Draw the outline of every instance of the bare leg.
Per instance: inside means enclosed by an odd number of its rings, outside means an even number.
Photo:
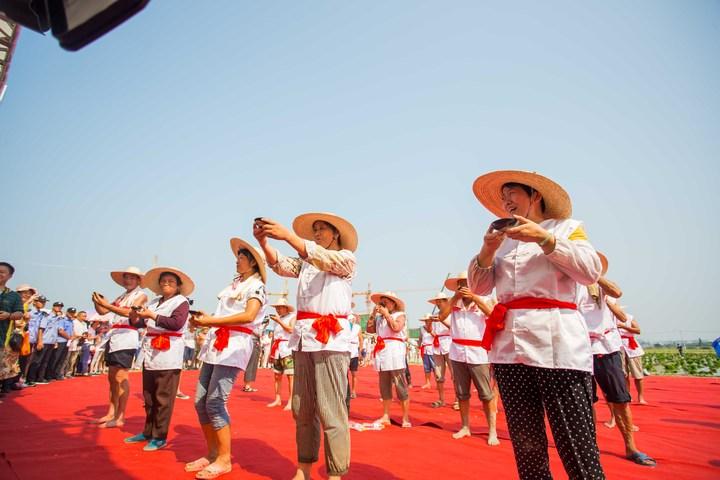
[[[293,375],[287,375],[288,382],[289,398],[287,403],[284,409],[284,411],[290,411],[292,406],[293,388]]]
[[[217,455],[211,466],[217,467],[224,470],[231,466],[231,432],[230,425],[226,425],[220,429],[213,432],[217,443]]]
[[[357,377],[356,372],[351,372],[351,394],[352,398],[356,398],[356,379]]]
[[[200,424],[207,447],[207,454],[203,457],[188,463],[184,466],[186,471],[197,471],[214,462],[218,455],[218,443],[216,433],[211,424]]]
[[[309,463],[298,463],[298,468],[296,473],[292,480],[310,480],[310,471],[313,465]]]
[[[471,436],[471,433],[469,425],[469,407],[470,403],[469,399],[467,400],[459,400],[459,408],[461,419],[461,429],[457,432],[452,435],[453,439],[458,439]]]
[[[644,392],[643,379],[641,378],[639,379],[635,379],[635,384],[638,394],[638,403],[645,405],[647,405],[648,404],[644,397]]]
[[[108,381],[109,393],[109,404],[107,413],[103,417],[96,419],[93,423],[103,424],[108,421],[114,418],[116,409],[117,401],[117,396],[114,377],[115,375],[115,371],[112,366],[107,377]]]
[[[625,443],[626,455],[630,455],[638,451],[634,441],[632,415],[631,411],[627,403],[620,404],[616,403],[610,403],[611,408],[614,410],[616,421],[624,442]]]
[[[423,389],[429,389],[431,386],[430,377],[431,379],[431,374],[429,373],[425,373],[425,383],[420,387]]]
[[[267,405],[269,407],[273,407],[280,406],[281,404],[280,388],[281,386],[282,374],[274,373],[275,400]]]
[[[610,414],[610,419],[602,424],[604,425],[604,426],[611,429],[615,427],[616,425],[616,420],[614,411],[613,404],[612,404],[608,402],[607,404]]]
[[[500,442],[497,436],[496,424],[497,410],[497,395],[491,400],[487,401],[483,401],[483,407],[489,430],[488,435],[488,439],[487,443],[491,446],[496,446],[500,444]]]
[[[382,399],[383,409],[383,416],[376,421],[379,422],[385,425],[390,425],[390,418],[389,416],[390,412],[390,408],[392,400],[388,400]]]
[[[403,427],[409,427],[410,425],[409,414],[409,407],[410,401],[411,400],[408,399],[400,401],[402,409],[403,419],[402,423]]]

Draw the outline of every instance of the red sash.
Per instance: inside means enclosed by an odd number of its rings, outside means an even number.
[[[404,342],[405,340],[401,338],[391,337],[382,337],[378,336],[376,344],[373,353],[375,354],[385,348],[385,340],[392,340],[397,341]]]
[[[496,304],[486,322],[486,328],[480,345],[488,351],[490,351],[496,333],[505,329],[505,317],[508,310],[513,309],[553,309],[557,308],[577,310],[576,304],[552,299],[529,297],[524,297],[505,303],[500,303]]]
[[[589,332],[589,336],[591,340],[597,340],[602,339],[606,335],[612,331],[612,329],[607,329],[601,333]]]
[[[347,315],[333,315],[335,314],[322,315],[312,312],[298,311],[296,318],[297,320],[316,319],[311,326],[317,333],[315,338],[321,343],[325,344],[329,341],[330,333],[338,334],[343,328],[338,321],[339,318],[347,319]]]
[[[228,345],[229,341],[230,331],[235,331],[240,332],[251,335],[253,334],[253,330],[249,328],[241,326],[228,326],[224,327],[217,327],[215,334],[216,338],[212,346],[219,352],[225,349]]]
[[[448,337],[451,335],[449,334],[440,334],[436,335],[433,335],[433,347],[438,348],[440,348],[440,344],[439,337]]]
[[[482,341],[478,340],[464,339],[458,339],[454,338],[453,337],[452,342],[460,345],[467,346],[481,347],[482,345]]]
[[[289,341],[286,339],[275,339],[272,344],[270,352],[270,358],[275,358],[275,354],[277,351],[279,347],[281,342],[285,341]]]
[[[629,336],[621,335],[621,338],[626,339],[628,339],[628,345],[631,350],[636,350],[639,346],[639,345],[634,336]]]
[[[169,350],[170,346],[170,341],[169,337],[182,337],[182,333],[176,332],[171,332],[160,332],[146,333],[146,336],[152,338],[151,342],[151,346],[155,349],[161,351],[165,351]]]

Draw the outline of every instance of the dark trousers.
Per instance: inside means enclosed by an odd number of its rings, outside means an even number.
[[[142,375],[143,383],[143,395],[146,415],[146,419],[143,433],[146,438],[166,440],[180,379],[181,370],[151,370],[143,369]]]
[[[605,479],[600,461],[592,410],[592,381],[590,373],[577,370],[542,368],[518,364],[493,364],[501,398],[506,412],[507,422],[515,456],[517,470],[521,480],[552,480],[549,467],[548,446],[544,418],[546,413],[557,449],[569,479]]]
[[[253,335],[253,350],[244,374],[244,382],[246,383],[255,381],[257,373],[259,359],[260,347],[259,338]]]
[[[47,345],[47,344],[43,346],[43,349],[35,354],[38,362],[37,376],[36,380],[47,380],[51,376],[50,363],[54,354],[55,348],[54,344]]]
[[[68,351],[67,342],[58,342],[57,347],[54,352],[53,357],[51,360],[52,364],[52,367],[48,367],[48,372],[49,378],[62,379],[65,362]]]
[[[88,342],[84,342],[81,348],[80,358],[77,365],[77,374],[84,374],[88,372],[88,368],[90,361],[90,346]]]

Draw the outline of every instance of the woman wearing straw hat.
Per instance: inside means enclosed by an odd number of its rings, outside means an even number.
[[[437,315],[430,317],[433,321],[432,331],[433,339],[433,357],[434,361],[436,382],[439,399],[431,404],[431,408],[438,408],[445,405],[445,400],[444,387],[446,371],[449,371],[452,378],[452,368],[449,357],[450,347],[452,343],[450,329],[444,324],[438,321]],[[439,309],[448,304],[449,300],[448,295],[441,291],[434,297],[427,301]]]
[[[189,314],[189,304],[187,297],[194,291],[194,283],[188,275],[178,269],[170,267],[156,267],[146,273],[142,282],[142,286],[154,292],[158,296],[148,303],[147,308],[137,308],[131,309],[129,320],[131,325],[137,328],[145,328],[146,332],[141,345],[143,395],[146,417],[143,432],[125,439],[125,443],[147,442],[143,449],[148,452],[158,450],[167,446],[167,435],[177,393],[183,361],[184,346],[183,335]]]
[[[261,251],[239,238],[232,238],[229,245],[235,257],[236,275],[231,283],[218,294],[218,304],[214,315],[210,316],[200,312],[194,313],[191,323],[198,327],[210,327],[199,357],[203,362],[199,375],[195,400],[195,407],[208,450],[207,455],[185,465],[185,471],[197,473],[196,478],[206,479],[215,478],[231,471],[231,430],[227,402],[238,373],[247,368],[253,352],[253,333],[261,326],[265,312],[266,294],[265,286],[266,276],[265,260]]]
[[[106,428],[119,427],[124,425],[124,416],[130,392],[130,383],[128,377],[128,373],[139,345],[139,335],[137,329],[129,324],[128,317],[133,307],[141,307],[145,305],[148,299],[141,286],[144,275],[137,267],[129,267],[124,270],[109,272],[113,281],[124,288],[125,292],[111,303],[107,301],[105,297],[97,292],[93,292],[92,299],[96,311],[101,315],[111,314],[110,329],[104,345],[104,356],[105,362],[108,367],[108,379],[110,394],[110,403],[106,415],[94,421],[101,427]]]
[[[421,320],[424,324],[420,331],[420,350],[425,376],[425,384],[421,385],[421,389],[429,389],[431,386],[430,380],[431,374],[435,369],[435,365],[433,359],[433,342],[434,338],[432,334],[433,320],[432,316],[430,314],[426,314]]]
[[[350,400],[357,397],[356,389],[357,377],[357,372],[359,368],[359,356],[363,346],[362,328],[360,324],[360,319],[356,314],[351,312],[349,316],[350,325],[351,329],[350,334],[350,359],[349,372],[350,376],[349,380],[348,393],[346,400],[349,409]],[[356,305],[352,302],[352,308]]]
[[[449,277],[445,283],[445,288],[456,293],[442,308],[439,315],[439,320],[451,329],[452,343],[449,354],[452,363],[455,394],[458,401],[462,425],[460,430],[452,435],[456,440],[471,435],[469,410],[471,393],[470,388],[472,382],[482,403],[489,430],[487,443],[491,446],[499,445],[496,429],[496,421],[497,405],[495,392],[491,380],[491,370],[486,350],[480,346],[485,327],[486,315],[490,315],[493,299],[473,294],[467,286],[467,272],[465,271],[454,277]]]
[[[285,298],[281,298],[276,304],[270,305],[276,309],[277,314],[270,317],[276,324],[273,331],[273,339],[270,351],[270,357],[274,374],[275,400],[266,406],[271,407],[276,407],[282,404],[281,400],[280,389],[283,375],[287,376],[288,380],[289,394],[289,399],[287,404],[284,409],[288,411],[291,409],[291,401],[293,393],[293,386],[294,366],[292,354],[289,344],[290,337],[294,329],[296,320],[293,306],[289,304]]]
[[[520,479],[551,479],[544,419],[546,414],[558,452],[570,479],[601,479],[605,477],[600,463],[592,410],[592,359],[587,329],[574,302],[577,284],[588,285],[595,283],[601,275],[600,259],[588,240],[581,223],[570,218],[572,208],[569,196],[556,182],[535,173],[516,171],[497,171],[480,176],[474,181],[473,190],[480,202],[494,215],[511,218],[493,223],[485,234],[480,252],[470,262],[468,273],[469,285],[474,294],[487,295],[495,288],[498,302],[487,320],[482,342],[494,369],[505,411]]]
[[[374,350],[375,362],[375,367],[379,375],[379,387],[383,405],[383,416],[378,420],[381,424],[390,425],[390,407],[392,400],[392,386],[394,385],[397,398],[401,402],[403,418],[402,423],[402,428],[410,428],[408,387],[405,374],[406,362],[406,323],[405,304],[393,291],[392,292],[374,293],[369,297],[375,306],[368,320],[367,327],[368,333],[377,333],[377,342]]]
[[[655,460],[637,449],[634,437],[634,426],[630,407],[631,397],[625,381],[622,363],[623,347],[622,339],[615,321],[615,313],[611,307],[622,294],[621,288],[605,277],[608,267],[608,261],[606,256],[598,252],[602,266],[602,276],[597,283],[577,289],[576,303],[588,327],[593,363],[593,399],[595,403],[599,399],[596,392],[598,385],[604,396],[611,414],[611,421],[616,421],[625,445],[626,457],[636,463],[646,466],[656,466]]]
[[[297,308],[296,325],[288,345],[294,351],[295,373],[292,407],[296,425],[296,442],[298,450],[298,468],[294,480],[309,480],[311,467],[318,459],[321,425],[324,430],[325,460],[329,478],[338,478],[347,473],[350,461],[350,439],[347,407],[345,401],[349,360],[349,339],[350,325],[347,317],[351,313],[352,283],[356,268],[354,252],[357,246],[357,234],[352,224],[337,215],[325,213],[309,213],[298,216],[293,223],[294,233],[280,223],[265,218],[257,219],[254,225],[254,234],[265,253],[271,267],[278,275],[298,278]],[[282,255],[268,244],[267,238],[286,241],[300,256],[293,258]]]

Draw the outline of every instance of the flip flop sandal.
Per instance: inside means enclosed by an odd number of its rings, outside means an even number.
[[[452,407],[454,411],[455,410],[458,411],[460,409],[459,402],[454,402]]]
[[[402,428],[411,428],[412,426],[413,425],[409,422],[403,422],[402,424]]]
[[[444,402],[442,402],[438,400],[433,402],[432,401],[431,408],[437,408],[441,407],[445,405]]]
[[[637,464],[642,466],[655,467],[657,463],[655,460],[646,454],[639,451],[625,457],[629,460]]]
[[[218,467],[214,467],[210,466],[198,472],[195,477],[196,479],[207,480],[214,479],[220,476],[231,472],[232,468],[231,466],[224,469]]]
[[[243,392],[257,392],[258,390],[254,388],[246,386],[243,388]]]
[[[210,460],[204,457],[191,462],[190,462],[185,465],[185,472],[198,472],[204,469],[211,464]]]

